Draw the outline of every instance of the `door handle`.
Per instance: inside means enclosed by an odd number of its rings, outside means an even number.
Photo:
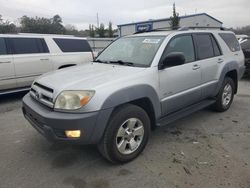
[[[48,61],[50,59],[46,58],[43,58],[39,60],[43,61]]]
[[[240,54],[237,53],[233,55],[237,56]]]
[[[200,65],[196,64],[194,65],[193,66],[193,70],[197,70],[200,69]]]
[[[0,64],[4,64],[11,63],[11,61],[3,61],[5,62],[0,62]]]
[[[223,63],[225,61],[223,59],[219,58],[218,61],[218,63]]]

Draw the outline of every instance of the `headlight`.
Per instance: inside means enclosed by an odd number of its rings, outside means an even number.
[[[90,100],[93,96],[95,92],[96,91],[64,91],[57,97],[54,109],[69,110],[75,110],[80,108],[86,105]]]

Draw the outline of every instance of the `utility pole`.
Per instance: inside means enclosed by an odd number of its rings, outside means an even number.
[[[99,28],[99,16],[97,12],[97,28]]]

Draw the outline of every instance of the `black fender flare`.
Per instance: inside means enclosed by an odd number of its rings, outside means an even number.
[[[238,65],[237,61],[232,61],[228,63],[227,63],[222,70],[220,76],[216,89],[216,95],[218,94],[222,86],[224,79],[225,78],[227,73],[231,71],[237,71],[237,77],[239,80],[239,63]]]
[[[150,101],[153,107],[155,114],[155,118],[158,119],[161,115],[161,108],[160,101],[158,95],[153,87],[149,85],[143,84],[140,85],[130,86],[117,91],[111,94],[104,102],[102,106],[102,109],[114,108],[120,105],[134,101],[139,99],[146,98]]]

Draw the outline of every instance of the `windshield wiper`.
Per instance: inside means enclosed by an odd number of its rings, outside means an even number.
[[[106,64],[110,62],[107,61],[97,60],[95,60],[92,62],[104,63]]]
[[[116,60],[118,61],[109,61],[110,64],[117,64],[130,66],[134,66],[134,63],[130,62],[125,62],[121,60]]]
[[[129,66],[142,67],[146,67],[146,65],[138,64],[136,64],[132,62],[128,62],[120,60],[114,61],[108,61],[98,60],[96,60],[92,62],[95,62],[107,64],[116,64]]]

